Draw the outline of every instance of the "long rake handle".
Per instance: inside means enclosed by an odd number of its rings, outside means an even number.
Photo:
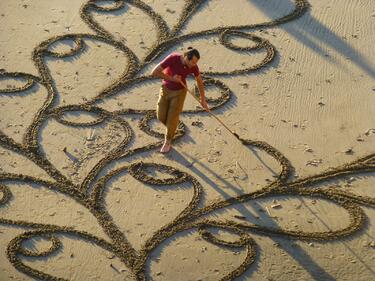
[[[204,108],[206,111],[207,112],[213,117],[222,125],[232,134],[238,139],[239,139],[239,136],[226,126],[218,117],[209,110],[208,110],[205,108]],[[199,99],[195,96],[183,82],[181,82],[181,83],[193,98],[200,104],[200,103]]]

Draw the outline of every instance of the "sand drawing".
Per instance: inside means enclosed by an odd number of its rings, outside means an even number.
[[[275,159],[281,165],[281,172],[274,180],[259,190],[224,200],[218,200],[203,207],[198,206],[204,192],[201,184],[194,176],[170,166],[139,161],[112,170],[103,176],[99,176],[102,170],[116,160],[123,159],[145,151],[157,150],[163,141],[163,135],[150,127],[150,122],[156,118],[155,111],[127,108],[111,112],[100,107],[99,101],[110,98],[132,86],[141,84],[154,79],[150,76],[143,76],[139,74],[146,66],[152,63],[169,49],[179,43],[207,36],[216,36],[224,47],[232,50],[248,52],[262,50],[266,54],[262,61],[248,68],[225,72],[202,72],[205,86],[215,86],[220,92],[220,97],[207,99],[213,112],[224,105],[231,102],[232,90],[220,80],[221,75],[227,77],[255,72],[269,64],[275,58],[277,47],[272,45],[269,41],[251,34],[249,30],[259,28],[265,29],[278,26],[304,16],[310,7],[308,0],[294,0],[294,10],[290,13],[272,21],[242,26],[224,26],[189,34],[181,35],[180,31],[201,7],[205,0],[187,0],[177,24],[170,30],[163,18],[145,3],[139,0],[127,0],[109,1],[111,6],[99,6],[95,0],[90,0],[81,7],[80,14],[83,21],[93,30],[95,34],[67,34],[50,38],[40,43],[33,51],[32,57],[40,76],[19,72],[0,72],[0,79],[15,78],[25,81],[23,86],[10,89],[0,89],[0,95],[12,95],[39,85],[47,90],[48,96],[33,118],[20,144],[0,130],[0,146],[23,156],[35,163],[51,177],[51,181],[21,174],[0,173],[0,224],[26,227],[28,230],[12,239],[7,248],[7,257],[14,267],[28,276],[44,280],[66,280],[63,276],[59,277],[37,270],[23,263],[22,257],[48,256],[59,250],[62,244],[57,235],[73,235],[80,239],[94,244],[107,250],[120,259],[133,275],[136,280],[146,280],[150,279],[145,269],[150,253],[167,239],[185,230],[196,229],[203,239],[220,247],[244,249],[248,252],[240,266],[231,272],[226,272],[221,280],[232,280],[241,275],[252,266],[257,256],[257,246],[250,234],[255,233],[268,236],[281,236],[299,240],[310,240],[327,241],[349,236],[366,226],[366,216],[361,206],[375,207],[375,199],[354,194],[334,187],[323,189],[316,185],[330,180],[375,171],[375,153],[364,156],[354,161],[315,175],[297,179],[293,177],[294,166],[278,149],[265,142],[238,137],[243,145],[254,147],[265,152]],[[129,174],[142,184],[164,186],[190,183],[194,191],[193,196],[188,204],[178,216],[158,230],[144,244],[139,251],[135,249],[107,211],[103,198],[107,182],[119,174]],[[318,232],[305,232],[266,227],[245,222],[231,221],[222,221],[204,218],[208,214],[232,205],[272,197],[274,196],[301,196],[328,201],[345,209],[350,217],[350,223],[344,228],[332,231]],[[121,77],[92,99],[79,104],[56,106],[57,90],[52,76],[45,62],[46,56],[62,59],[79,55],[85,48],[85,41],[89,39],[111,45],[126,55],[128,63]],[[61,124],[74,127],[88,127],[110,121],[119,125],[126,136],[95,165],[85,177],[81,184],[77,184],[67,177],[50,162],[41,150],[39,140],[40,131],[47,119],[54,119]],[[1,217],[1,207],[11,200],[13,196],[6,182],[19,182],[40,185],[72,198],[90,211],[109,238],[105,240],[87,232],[50,224],[34,223],[30,221],[7,219]],[[119,41],[93,18],[92,12],[109,13],[122,9],[127,5],[132,5],[141,10],[151,18],[157,30],[157,41],[142,61],[124,42]],[[142,117],[138,127],[145,133],[160,140],[145,146],[134,149],[127,149],[135,134],[126,119],[127,114],[136,114]],[[22,248],[22,243],[35,237],[43,237],[51,241],[51,248],[42,252],[36,252]],[[64,113],[73,112],[89,112],[96,116],[96,120],[86,123],[78,123],[63,119]],[[71,40],[75,47],[65,53],[51,52],[51,45],[64,40]],[[223,241],[212,233],[211,229],[219,229],[227,231],[237,236],[237,241]],[[245,38],[255,43],[250,47],[240,47],[232,44],[230,38],[234,36]],[[176,138],[185,138],[185,126],[181,121]],[[152,170],[165,174],[168,178],[158,178],[151,175]],[[194,114],[205,111],[198,108],[193,110],[186,110],[183,114]]]

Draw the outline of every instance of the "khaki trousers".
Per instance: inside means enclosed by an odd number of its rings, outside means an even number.
[[[157,105],[157,117],[166,127],[166,139],[170,141],[173,139],[174,135],[179,123],[179,115],[182,111],[187,91],[184,89],[173,91],[175,90],[170,90],[163,85],[160,90],[159,97]]]

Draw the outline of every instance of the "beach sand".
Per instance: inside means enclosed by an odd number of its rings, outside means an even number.
[[[373,0],[243,0],[185,1],[154,0],[132,1],[116,8],[114,1],[97,1],[97,6],[88,6],[89,1],[25,0],[4,1],[0,3],[0,70],[0,151],[0,280],[37,280],[53,276],[73,280],[217,280],[223,278],[241,280],[375,280],[375,48],[375,5]],[[186,130],[176,140],[170,153],[165,155],[158,153],[165,128],[153,117],[161,81],[148,78],[153,67],[172,51],[183,52],[189,45],[197,48],[202,56],[198,64],[206,80],[206,96],[211,99],[212,112],[240,136],[240,141],[206,113],[199,109],[194,99],[188,95],[181,118]],[[163,164],[176,170],[139,163]],[[193,89],[195,80],[189,79],[188,86]],[[259,50],[248,49],[258,44]],[[274,229],[283,230],[277,236]]]

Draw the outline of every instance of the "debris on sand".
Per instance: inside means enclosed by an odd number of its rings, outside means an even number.
[[[235,164],[235,169],[236,173],[235,177],[240,178],[238,179],[244,180],[248,178],[248,175],[244,168],[240,165],[238,161],[236,161]]]
[[[238,219],[244,220],[248,219],[244,216],[238,215],[234,215],[234,217]]]
[[[202,128],[204,124],[200,121],[193,121],[191,124],[192,126],[196,126],[197,127]]]
[[[307,160],[306,166],[310,166],[309,165],[317,167],[318,165],[322,163],[322,159],[313,159],[308,161]]]
[[[118,273],[120,273],[120,272],[111,262],[110,267],[113,269]]]
[[[248,89],[249,87],[248,83],[240,83],[240,84],[244,89]]]
[[[312,153],[313,151],[312,147],[311,149],[309,145],[305,143],[304,146],[305,150],[304,148],[304,152],[307,152]]]
[[[95,139],[95,137],[94,130],[91,129],[91,130],[87,132],[86,139],[87,141],[91,141]]]
[[[351,183],[355,181],[357,179],[353,177],[350,177],[347,181],[347,183]]]
[[[271,205],[271,208],[275,209],[279,209],[282,208],[282,205],[278,203],[276,204]]]

